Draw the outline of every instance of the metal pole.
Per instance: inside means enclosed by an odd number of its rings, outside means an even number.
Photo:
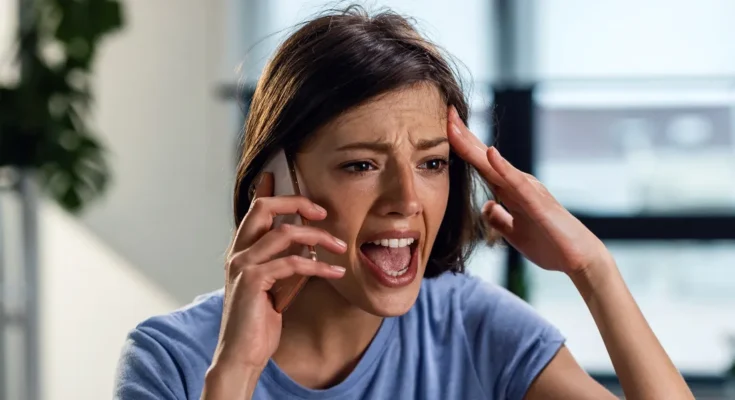
[[[533,119],[534,115],[533,92],[535,77],[534,45],[533,24],[534,2],[527,0],[497,0],[495,4],[496,30],[496,56],[498,71],[498,76],[494,85],[494,104],[492,120],[496,121],[494,142],[499,150],[514,166],[528,173],[533,173],[534,158],[533,153]],[[529,301],[528,277],[524,267],[524,257],[514,248],[509,245],[505,271],[505,287],[521,297]]]
[[[24,297],[25,301],[25,339],[26,395],[27,400],[40,400],[41,391],[39,371],[40,354],[39,349],[38,275],[38,194],[32,169],[22,169],[20,173],[20,177],[18,189],[21,198],[23,239],[23,252],[25,283]]]
[[[6,320],[7,316],[6,312],[7,284],[5,274],[6,253],[5,249],[4,232],[6,225],[3,215],[3,199],[0,197],[0,399],[3,400],[7,399],[7,393],[6,366],[7,362],[6,345]],[[10,188],[3,187],[0,181],[0,196],[8,193],[12,193]]]
[[[21,200],[22,236],[23,249],[22,249],[25,280],[24,291],[24,308],[25,314],[23,320],[25,331],[24,343],[26,384],[25,390],[26,400],[40,400],[39,357],[38,306],[38,257],[37,196],[32,169],[19,168],[18,192]],[[18,7],[19,28],[22,36],[28,29],[32,28],[35,0],[18,0]],[[28,71],[29,65],[26,54],[21,50],[20,65],[20,80],[28,79]],[[27,53],[35,49],[25,49]]]

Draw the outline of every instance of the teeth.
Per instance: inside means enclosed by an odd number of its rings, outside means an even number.
[[[400,276],[404,274],[408,271],[408,266],[407,266],[401,270],[397,271],[389,271],[383,270],[383,272],[390,276],[396,277]]]
[[[377,240],[370,243],[386,247],[395,248],[405,247],[411,245],[416,240],[412,238],[402,238],[400,239],[385,239]]]

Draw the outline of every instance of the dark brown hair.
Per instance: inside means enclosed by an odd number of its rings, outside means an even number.
[[[235,222],[238,226],[247,212],[251,201],[249,189],[266,161],[281,147],[290,153],[296,152],[313,132],[346,111],[374,99],[381,94],[419,84],[431,84],[438,88],[447,105],[453,105],[466,123],[468,116],[468,104],[456,73],[436,47],[420,36],[407,19],[388,11],[371,16],[361,8],[353,6],[342,11],[330,12],[303,25],[282,44],[264,70],[253,95],[246,124],[234,195]],[[474,169],[453,153],[450,157],[450,190],[447,208],[428,262],[425,277],[435,277],[446,271],[463,272],[469,255],[482,234],[478,208],[475,202]]]

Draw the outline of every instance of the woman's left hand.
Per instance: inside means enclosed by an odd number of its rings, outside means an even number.
[[[464,124],[453,107],[450,107],[448,119],[448,137],[453,150],[464,160],[475,167],[489,185],[495,197],[503,206],[493,201],[487,202],[483,208],[483,216],[508,242],[528,259],[544,269],[562,271],[571,276],[583,273],[590,267],[611,262],[612,258],[603,243],[576,218],[562,206],[536,178],[515,168],[499,154],[495,148],[484,145]]]

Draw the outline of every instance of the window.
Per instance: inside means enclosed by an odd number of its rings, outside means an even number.
[[[735,81],[713,82],[687,82],[676,81],[659,83],[633,82],[562,84],[543,84],[535,93],[537,119],[536,144],[536,175],[566,207],[587,214],[631,216],[643,214],[658,215],[735,214],[735,85]]]
[[[621,272],[649,323],[678,368],[685,374],[703,375],[719,375],[732,364],[731,342],[735,334],[735,241],[653,241],[647,242],[616,240],[605,243],[616,259]],[[560,273],[549,272],[528,263],[532,292],[531,301],[539,312],[562,330],[568,339],[568,345],[580,363],[594,373],[613,373],[612,366],[597,329],[584,303],[567,277]]]
[[[581,0],[533,1],[533,19],[526,24],[525,30],[533,32],[536,44],[534,53],[535,65],[538,80],[594,78],[664,78],[694,76],[726,76],[735,74],[735,55],[729,39],[735,36],[735,24],[731,21],[735,11],[735,2],[727,0],[677,1],[665,0],[649,0],[644,2],[633,0],[599,0],[592,2]]]
[[[730,345],[735,329],[735,200],[735,56],[727,39],[735,34],[732,18],[735,3],[724,0],[693,2],[606,0],[591,2],[573,0],[562,2],[536,2],[514,27],[532,38],[532,45],[516,49],[531,61],[532,79],[510,88],[496,88],[497,107],[513,120],[500,123],[500,149],[515,164],[534,173],[561,202],[607,244],[633,294],[661,342],[685,376],[719,376],[733,363],[734,349]],[[511,272],[523,265],[529,278],[529,301],[568,336],[568,345],[582,366],[600,378],[615,373],[594,322],[572,283],[563,274],[544,271],[526,261],[518,264],[519,256],[510,249],[506,269]]]

